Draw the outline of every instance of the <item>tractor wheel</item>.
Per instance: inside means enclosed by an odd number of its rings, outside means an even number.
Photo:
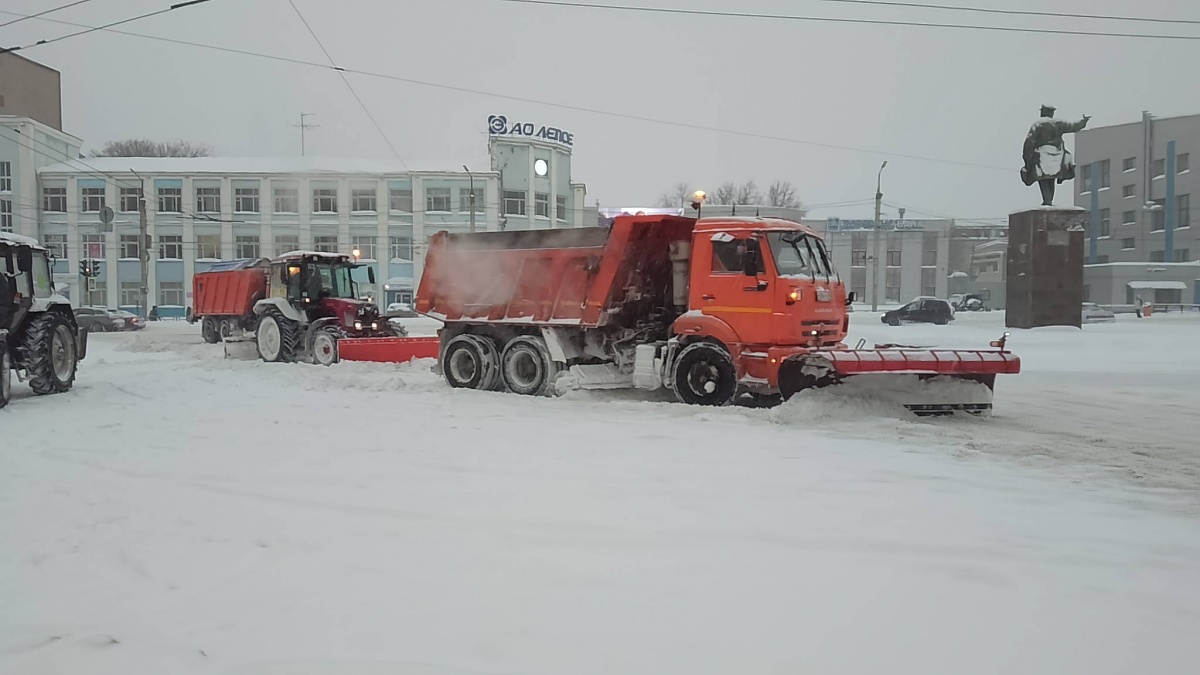
[[[57,312],[49,312],[38,315],[31,321],[27,329],[24,344],[20,347],[22,361],[29,377],[29,383],[35,394],[42,395],[65,392],[70,389],[75,379],[77,366],[77,352],[76,337],[68,319]]]
[[[493,341],[485,337],[469,334],[461,334],[451,339],[446,345],[441,358],[443,375],[451,387],[484,390],[494,390],[499,382],[500,378],[497,350]]]
[[[550,392],[558,376],[558,366],[553,360],[543,340],[535,336],[521,336],[512,340],[505,346],[501,358],[501,375],[504,385],[511,391],[517,394],[543,396]]]
[[[11,398],[11,360],[3,340],[0,340],[0,408],[4,408],[9,402]]]
[[[299,325],[295,322],[286,318],[276,309],[268,309],[261,317],[256,333],[257,348],[260,356],[265,362],[294,362],[300,345],[301,333]]]
[[[721,345],[709,342],[698,342],[687,346],[678,354],[673,369],[673,386],[678,400],[684,403],[698,405],[721,406],[728,404],[734,399],[737,387],[736,370],[729,352]]]
[[[201,334],[204,341],[209,344],[214,344],[220,342],[221,338],[217,322],[213,317],[204,317],[201,322]]]
[[[312,356],[315,363],[319,365],[330,366],[339,360],[337,343],[338,339],[335,329],[327,327],[317,331],[312,340]]]

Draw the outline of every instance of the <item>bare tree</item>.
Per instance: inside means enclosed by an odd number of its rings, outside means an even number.
[[[659,197],[657,206],[665,208],[683,207],[690,203],[693,193],[687,182],[680,182],[673,186]]]
[[[754,205],[761,204],[761,194],[754,180],[751,179],[737,187],[734,203],[740,205]]]
[[[789,181],[774,181],[768,188],[766,195],[766,201],[768,206],[798,209],[804,211],[804,205],[798,197],[795,186]]]
[[[106,142],[101,150],[91,153],[95,157],[206,157],[212,154],[211,146],[181,140],[169,141],[154,141],[147,139],[129,139],[123,140]]]
[[[708,199],[709,203],[716,205],[728,205],[735,204],[738,190],[737,185],[732,182],[726,182],[719,186],[713,194],[709,195]]]

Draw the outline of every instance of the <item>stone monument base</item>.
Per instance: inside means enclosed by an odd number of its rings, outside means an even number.
[[[1046,326],[1082,326],[1083,276],[1086,210],[1076,207],[1042,207],[1011,214],[1009,218],[1006,296],[1006,326],[1012,328],[1032,328]]]

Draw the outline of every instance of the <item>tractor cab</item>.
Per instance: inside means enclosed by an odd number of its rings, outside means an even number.
[[[305,316],[304,324],[323,318],[334,318],[346,333],[355,334],[370,330],[377,330],[382,322],[377,308],[373,303],[360,299],[360,287],[353,277],[353,270],[360,268],[348,255],[317,252],[294,252],[279,257],[271,262],[269,297],[282,299]],[[368,283],[375,284],[374,269],[367,266]]]

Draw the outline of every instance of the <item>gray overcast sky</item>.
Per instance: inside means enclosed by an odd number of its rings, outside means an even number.
[[[802,140],[999,167],[981,168],[719,134],[355,75],[348,76],[411,168],[434,168],[486,154],[486,116],[492,112],[557,126],[575,133],[574,178],[588,184],[589,201],[611,206],[647,204],[674,182],[710,189],[725,180],[791,180],[810,205],[863,200],[863,205],[815,210],[813,216],[869,217],[878,163],[890,160],[884,175],[885,200],[922,211],[968,218],[997,217],[1038,202],[1037,190],[1020,185],[1018,174],[1022,138],[1042,102],[1056,105],[1064,119],[1090,113],[1093,126],[1137,121],[1143,109],[1163,117],[1200,112],[1200,91],[1188,73],[1200,59],[1200,43],[633,13],[593,9],[518,5],[492,0],[294,0],[341,66],[550,102]],[[105,140],[131,137],[180,138],[212,144],[222,156],[299,155],[298,113],[312,112],[309,155],[391,157],[391,152],[333,71],[101,32],[23,52],[63,72],[65,129],[96,147]],[[123,26],[124,30],[317,61],[324,57],[286,0],[216,0]],[[960,12],[845,5],[811,0],[614,0],[609,4],[1147,33],[1200,34],[1200,26],[1010,17]],[[942,4],[1200,20],[1200,3],[1192,0],[942,0]],[[166,7],[171,0],[96,0],[47,17],[97,25]],[[22,44],[72,31],[66,26],[31,19],[0,30],[0,45]],[[29,14],[62,4],[67,0],[2,0],[0,9]]]

